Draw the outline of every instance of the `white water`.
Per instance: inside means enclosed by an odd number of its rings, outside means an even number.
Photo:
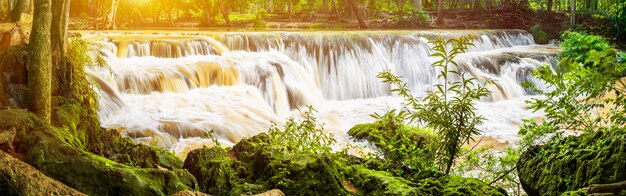
[[[522,30],[501,31],[411,32],[407,31],[339,32],[282,32],[236,33],[161,32],[148,34],[139,32],[83,32],[84,37],[102,43],[110,69],[90,68],[89,72],[100,86],[100,115],[103,126],[116,129],[140,142],[155,143],[175,151],[183,157],[188,151],[211,143],[205,133],[212,129],[221,143],[232,145],[241,139],[266,131],[273,122],[281,123],[282,119],[297,113],[297,108],[312,104],[319,112],[319,119],[343,146],[353,140],[345,133],[355,124],[371,122],[370,114],[400,107],[402,99],[391,95],[389,86],[375,76],[379,72],[389,70],[403,77],[415,94],[421,95],[437,83],[437,70],[433,68],[428,41],[435,35],[449,36],[472,35],[478,38],[469,52],[457,58],[463,72],[482,80],[491,78],[497,85],[489,87],[493,95],[478,104],[479,113],[485,115],[489,121],[481,128],[489,136],[503,143],[515,142],[518,127],[524,118],[535,118],[539,115],[527,110],[524,101],[533,95],[519,85],[526,80],[537,83],[529,74],[534,67],[554,62],[553,53],[559,48],[535,45],[530,35]]]

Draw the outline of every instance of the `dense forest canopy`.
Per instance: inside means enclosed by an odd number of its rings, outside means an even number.
[[[203,22],[207,25],[215,25],[238,20],[251,20],[260,15],[301,15],[305,17],[315,14],[324,14],[349,15],[353,12],[350,7],[353,3],[364,18],[409,18],[421,11],[432,12],[437,11],[438,1],[434,0],[125,0],[74,0],[71,5],[72,9],[71,13],[72,17],[89,18],[95,18],[102,17],[111,11],[113,6],[119,6],[116,19],[120,24],[129,23],[157,23],[161,22],[170,23],[181,21],[198,20]],[[546,11],[567,12],[572,9],[572,3],[576,2],[574,7],[576,10],[593,12],[600,15],[621,14],[620,5],[624,5],[624,0],[580,0],[576,1],[568,0],[446,0],[441,2],[445,10],[489,10],[511,5],[521,9],[527,8],[537,11]],[[7,5],[8,1],[4,1],[3,12],[12,7]]]

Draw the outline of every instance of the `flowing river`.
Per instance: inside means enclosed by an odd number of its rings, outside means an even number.
[[[401,107],[402,98],[391,94],[391,87],[376,77],[377,73],[388,70],[401,77],[417,96],[422,96],[436,84],[438,70],[430,65],[436,60],[431,57],[430,41],[436,36],[452,37],[471,35],[477,38],[470,50],[456,59],[462,72],[481,80],[490,79],[496,82],[488,87],[493,94],[477,103],[478,112],[488,119],[480,128],[493,144],[506,145],[518,140],[517,132],[523,120],[540,118],[541,114],[530,111],[524,101],[534,97],[533,92],[520,86],[523,81],[533,82],[541,88],[542,84],[529,75],[536,66],[556,64],[555,53],[559,50],[558,46],[536,45],[529,33],[519,30],[478,30],[434,31],[345,31],[301,32],[211,32],[189,31],[78,31],[83,38],[97,42],[109,67],[105,68],[89,67],[88,73],[98,85],[100,118],[104,127],[116,130],[137,141],[170,149],[184,157],[188,151],[213,143],[206,135],[210,130],[223,145],[232,145],[241,139],[267,131],[274,121],[280,126],[287,117],[300,114],[298,109],[310,105],[316,107],[318,119],[337,140],[337,149],[356,141],[346,134],[353,125],[375,121],[369,115]]]

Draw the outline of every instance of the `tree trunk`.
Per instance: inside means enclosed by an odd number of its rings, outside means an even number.
[[[414,7],[416,10],[423,11],[423,1],[421,0],[414,0]]]
[[[367,28],[367,24],[365,23],[363,18],[359,10],[358,9],[354,0],[346,0],[347,4],[349,4],[345,6],[351,7],[350,8],[351,10],[355,15],[359,24],[359,27],[362,28]]]
[[[444,25],[444,5],[443,0],[438,0],[437,3],[437,24],[441,26]]]
[[[550,12],[552,12],[553,2],[553,0],[548,0],[547,3],[547,9],[546,9],[549,13],[551,16]]]
[[[71,71],[67,68],[65,59],[66,49],[66,45],[68,26],[70,3],[71,0],[52,0],[51,13],[52,17],[50,33],[51,47],[51,57],[53,69],[55,72],[60,74],[54,79],[59,79],[55,83],[58,87],[55,92],[68,96],[70,91],[69,86],[69,80]]]
[[[576,24],[576,18],[575,14],[576,8],[576,0],[571,0],[572,4],[571,2],[571,15],[570,22],[571,28],[575,28],[574,27]]]
[[[229,16],[230,15],[229,12],[228,8],[224,5],[222,5],[222,7],[221,12],[224,19],[227,25],[228,26],[230,27],[231,26],[231,22]]]
[[[335,15],[333,16],[337,18],[336,19],[340,21],[341,19],[337,6],[337,4],[335,0],[330,0],[332,5],[331,12]]]
[[[322,0],[322,6],[320,12],[320,13],[324,14],[328,13],[328,0]]]
[[[11,10],[10,15],[10,22],[19,22],[21,19],[21,15],[26,12],[29,6],[28,3],[29,5],[30,0],[17,0],[15,3],[14,8]]]
[[[35,6],[33,23],[29,45],[30,50],[28,68],[28,86],[29,108],[32,112],[42,119],[44,123],[50,124],[51,106],[51,42],[50,38],[51,16],[51,0],[35,0]]]
[[[105,20],[105,28],[108,29],[116,29],[116,25],[115,21],[118,7],[119,7],[120,0],[111,0],[111,5],[110,9],[107,14]]]

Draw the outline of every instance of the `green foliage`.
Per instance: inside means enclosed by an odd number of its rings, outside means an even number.
[[[563,50],[560,54],[565,58],[569,58],[577,62],[582,63],[587,59],[587,53],[593,50],[598,51],[602,51],[611,48],[609,44],[606,39],[600,36],[592,35],[587,35],[586,33],[571,32],[562,35],[563,40],[564,40],[561,44]]]
[[[437,149],[439,157],[437,158],[441,168],[447,175],[454,164],[456,159],[461,154],[461,146],[480,133],[476,127],[483,123],[484,117],[476,114],[475,109],[474,102],[483,97],[487,96],[491,93],[474,78],[467,78],[461,71],[454,59],[458,55],[465,52],[471,44],[471,37],[463,37],[447,40],[437,36],[433,42],[432,40],[434,54],[432,56],[439,58],[432,66],[442,69],[437,77],[443,82],[434,86],[437,90],[430,92],[420,103],[410,92],[408,85],[402,82],[400,78],[388,71],[379,74],[378,77],[384,79],[384,82],[392,84],[395,88],[392,91],[397,93],[405,98],[406,104],[414,110],[407,110],[410,121],[419,121],[432,128],[436,131],[440,144]],[[454,81],[450,79],[453,77],[461,77],[460,81]],[[492,81],[485,81],[486,85]]]
[[[622,0],[621,0],[615,4],[614,9],[615,9],[609,16],[609,18],[612,23],[611,27],[611,31],[615,34],[615,38],[616,38],[618,42],[622,42],[622,43],[626,42],[626,1]]]
[[[89,81],[85,70],[85,66],[89,66],[108,67],[105,60],[100,54],[96,52],[99,46],[83,39],[73,39],[68,43],[66,55],[68,60],[67,67],[62,72],[63,75],[56,77],[60,77],[62,82],[60,85],[69,87],[66,97],[76,100],[82,107],[86,109],[88,114],[86,118],[93,122],[97,122],[97,96],[93,89],[93,84]]]
[[[256,28],[262,28],[266,26],[266,22],[264,20],[265,16],[266,18],[268,14],[266,10],[264,9],[259,9],[255,14],[253,27]]]
[[[437,176],[438,174],[434,161],[435,149],[434,133],[430,130],[405,125],[404,119],[405,111],[396,112],[396,110],[392,110],[381,116],[377,114],[371,115],[379,121],[374,123],[357,125],[349,130],[348,134],[358,139],[366,139],[381,149],[384,157],[380,157],[380,161],[383,165],[377,167],[395,175],[403,177],[410,180],[418,180],[427,177]],[[379,161],[377,156],[374,161]]]
[[[609,46],[604,39],[598,36],[593,36],[577,33],[569,33],[563,43],[562,59],[557,69],[553,71],[549,66],[540,67],[532,74],[547,84],[548,91],[537,89],[531,84],[525,83],[524,85],[545,96],[544,98],[535,98],[529,101],[531,109],[545,112],[546,120],[539,122],[532,120],[527,120],[519,132],[524,136],[524,140],[527,144],[531,144],[537,139],[547,134],[556,133],[558,137],[563,131],[586,132],[593,131],[606,127],[614,129],[624,128],[626,122],[625,101],[626,86],[622,78],[626,75],[626,63],[619,61],[617,51]]]
[[[331,146],[335,141],[334,137],[330,134],[326,133],[322,125],[317,123],[317,120],[314,116],[315,109],[311,106],[309,106],[307,111],[302,112],[303,119],[299,122],[292,117],[287,120],[282,130],[274,124],[268,132],[270,138],[269,142],[276,145],[279,144],[285,146],[290,151],[300,153],[329,154],[332,150]]]
[[[404,25],[416,26],[420,26],[421,27],[429,25],[431,21],[430,15],[426,12],[415,9],[411,9],[407,11],[405,16],[404,17],[400,19],[400,23]]]
[[[516,168],[516,164],[521,154],[522,148],[516,147],[507,147],[501,150],[494,149],[488,146],[484,146],[474,150],[466,149],[466,154],[455,168],[453,173],[460,175],[468,175],[475,178],[483,180],[488,183],[491,182],[493,185],[507,190],[514,195],[522,195],[520,191],[520,182],[517,175],[513,170]]]
[[[533,36],[536,42],[542,44],[547,44],[549,41],[550,35],[544,31],[543,30],[540,24],[536,24],[530,28],[529,31]]]

